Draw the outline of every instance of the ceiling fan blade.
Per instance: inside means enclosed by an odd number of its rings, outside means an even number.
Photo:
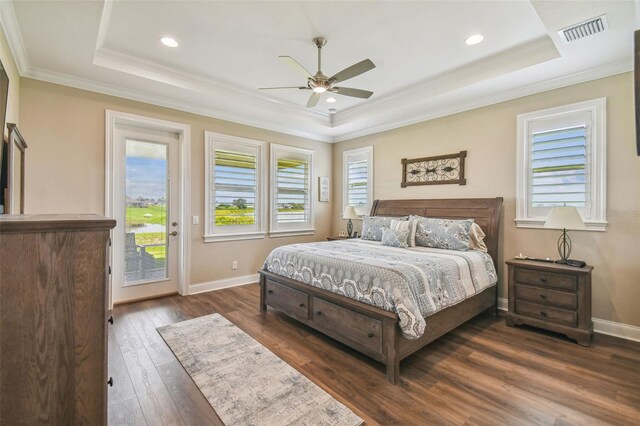
[[[310,96],[306,106],[307,108],[311,108],[316,106],[320,100],[321,94],[319,93],[314,92]]]
[[[276,90],[291,89],[310,90],[312,90],[308,87],[304,86],[304,87],[297,86],[294,86],[290,87],[274,87],[260,88],[257,90]]]
[[[347,80],[357,76],[371,70],[371,69],[375,68],[375,64],[370,60],[366,59],[347,68],[339,72],[328,80],[335,82],[339,82]]]
[[[279,58],[295,71],[304,75],[305,77],[306,78],[313,77],[311,73],[299,63],[296,60],[289,56],[279,56]]]
[[[332,91],[341,95],[359,98],[367,99],[373,95],[373,92],[365,90],[351,88],[341,87],[334,87]]]

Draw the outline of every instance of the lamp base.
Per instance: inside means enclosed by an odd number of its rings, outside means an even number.
[[[564,264],[568,266],[577,267],[582,267],[586,266],[586,262],[581,260],[571,259],[560,259],[555,261],[555,263],[560,264]]]
[[[351,219],[349,219],[347,225],[347,230],[348,238],[350,238],[352,237],[353,229],[353,224]]]

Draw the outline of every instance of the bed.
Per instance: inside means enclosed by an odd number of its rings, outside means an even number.
[[[260,273],[260,309],[265,312],[269,306],[331,337],[386,365],[387,380],[392,383],[398,383],[400,361],[434,340],[477,315],[486,311],[495,314],[497,306],[497,285],[491,285],[484,279],[473,280],[474,294],[448,301],[448,306],[431,314],[427,306],[402,306],[402,310],[378,302],[376,307],[371,300],[366,300],[360,292],[343,291],[338,295],[335,288],[323,287],[320,283],[314,286],[292,278],[283,269],[281,274],[273,272],[280,270],[268,262]],[[485,199],[397,200],[375,200],[371,212],[371,216],[406,216],[410,215],[454,219],[473,219],[486,234],[484,241],[487,247],[488,261],[493,263],[492,271],[497,271],[498,243],[502,198]],[[438,257],[445,258],[451,264],[455,260],[462,263],[479,262],[482,257],[480,253],[451,253],[438,249],[398,249],[396,253],[389,248],[382,250],[367,242],[348,241],[339,243],[310,243],[307,250],[328,256],[328,250],[335,250],[334,257],[345,262],[354,262],[353,251],[362,250],[370,259],[379,253],[388,253],[390,260],[379,258],[377,267],[383,268],[384,262],[407,263],[414,262],[414,270],[424,252],[441,252]],[[397,281],[395,285],[400,291],[413,292],[407,277],[407,284]],[[293,245],[282,251],[294,253],[297,248]],[[396,300],[388,296],[390,303]],[[399,252],[405,250],[409,255]]]

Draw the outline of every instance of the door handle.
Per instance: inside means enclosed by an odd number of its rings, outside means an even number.
[[[177,236],[178,232],[176,231],[174,231],[169,234],[169,235],[173,236]]]

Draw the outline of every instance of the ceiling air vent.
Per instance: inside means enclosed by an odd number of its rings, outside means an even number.
[[[591,19],[560,30],[557,32],[565,43],[575,42],[574,41],[603,32],[609,29],[609,27],[606,15],[604,15]]]

